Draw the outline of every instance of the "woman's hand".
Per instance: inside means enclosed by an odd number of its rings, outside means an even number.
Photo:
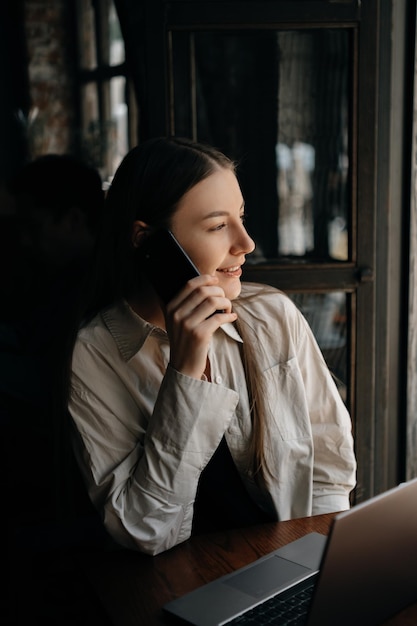
[[[205,371],[209,345],[213,334],[222,324],[235,321],[237,316],[232,310],[232,302],[225,297],[223,289],[218,285],[218,277],[209,275],[201,275],[187,282],[186,286],[169,302],[164,313],[167,331],[170,341],[170,365],[178,371],[189,376],[200,379]]]

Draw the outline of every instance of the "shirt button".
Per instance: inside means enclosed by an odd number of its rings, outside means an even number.
[[[222,377],[220,376],[216,376],[215,378],[215,382],[218,384],[222,383]]]

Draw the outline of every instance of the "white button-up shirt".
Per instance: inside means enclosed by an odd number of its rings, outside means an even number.
[[[350,417],[330,374],[307,322],[287,296],[273,288],[243,283],[237,312],[254,342],[266,385],[268,419],[271,425],[271,436],[267,444],[275,478],[267,488],[259,486],[254,480],[245,456],[252,429],[249,401],[239,346],[242,341],[233,324],[225,324],[213,335],[209,355],[212,382],[191,378],[169,367],[169,341],[166,333],[141,319],[123,300],[104,310],[79,332],[73,355],[71,392],[69,409],[76,427],[74,441],[75,450],[92,500],[101,513],[108,532],[122,545],[155,555],[185,540],[191,535],[194,502],[200,475],[224,435],[244,485],[255,502],[282,520],[349,509],[349,494],[355,485],[356,466]]]

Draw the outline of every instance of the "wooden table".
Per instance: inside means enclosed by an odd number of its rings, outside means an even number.
[[[161,609],[165,603],[227,573],[231,572],[280,547],[310,532],[328,533],[333,514],[329,514],[284,522],[264,524],[247,528],[197,536],[166,552],[153,557],[126,550],[116,550],[105,552],[84,553],[78,556],[80,566],[90,581],[114,626],[146,626],[173,624]],[[417,603],[384,623],[384,626],[416,626],[417,622]]]

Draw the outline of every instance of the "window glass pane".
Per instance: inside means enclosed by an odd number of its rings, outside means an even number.
[[[97,65],[95,42],[94,10],[93,9],[91,0],[78,0],[78,22],[79,26],[78,30],[80,39],[79,49],[80,61],[80,65],[82,69],[94,69]]]
[[[289,296],[303,313],[307,320],[323,353],[325,359],[330,370],[334,376],[342,397],[346,402],[347,378],[347,307],[347,293],[334,291],[329,293],[319,294],[304,293],[288,294]]]
[[[128,108],[126,102],[126,79],[122,76],[113,78],[110,82],[110,97],[111,109],[110,134],[108,144],[108,148],[110,156],[110,176],[113,175],[120,162],[129,149],[128,144]]]
[[[278,250],[281,255],[308,255],[317,249],[325,256],[346,261],[348,257],[346,229],[347,225],[347,207],[346,188],[348,168],[348,146],[347,69],[348,49],[345,31],[286,31],[277,33],[277,48],[279,64],[277,115],[278,120],[277,139],[278,203],[279,210],[278,229]]]
[[[88,83],[81,88],[82,116],[82,146],[85,158],[99,168],[102,168],[103,158],[103,142],[102,131],[100,123],[97,87],[96,83]]]
[[[110,49],[109,52],[110,65],[117,65],[123,63],[125,59],[125,52],[124,43],[117,14],[113,2],[110,7],[109,14]]]
[[[252,263],[268,262],[345,261],[349,259],[349,157],[350,117],[348,92],[350,83],[350,63],[352,42],[349,29],[302,29],[298,30],[273,30],[197,32],[173,32],[171,53],[173,89],[173,118],[175,135],[188,134],[217,146],[238,161],[240,178],[247,208],[247,226],[257,245],[257,251],[251,258]]]

